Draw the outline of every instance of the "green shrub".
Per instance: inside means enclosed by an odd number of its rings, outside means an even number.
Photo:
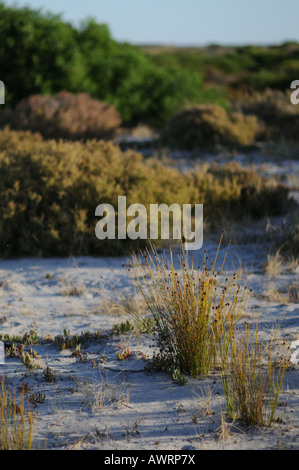
[[[218,105],[198,105],[198,106],[182,110],[170,119],[161,134],[161,139],[163,143],[172,147],[180,149],[189,150],[212,147],[216,145],[233,146],[245,146],[254,143],[258,127],[257,121],[254,116],[246,116],[236,113],[229,115],[225,109]]]

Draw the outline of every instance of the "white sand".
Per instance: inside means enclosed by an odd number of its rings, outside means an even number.
[[[20,386],[25,380],[31,388],[27,395],[39,392],[45,394],[45,401],[35,406],[35,444],[46,439],[48,449],[117,449],[121,450],[254,449],[299,448],[299,378],[298,365],[294,364],[286,374],[277,412],[278,419],[273,428],[259,428],[243,429],[239,422],[226,424],[226,439],[221,438],[221,418],[225,416],[223,392],[220,375],[212,372],[208,378],[190,379],[185,386],[179,386],[165,373],[147,370],[149,362],[142,355],[152,356],[155,345],[149,335],[110,335],[111,327],[122,320],[111,311],[99,312],[99,306],[104,298],[111,298],[113,291],[108,287],[108,282],[126,295],[134,294],[128,273],[122,266],[122,259],[85,257],[74,259],[25,259],[0,261],[0,333],[21,334],[35,328],[40,338],[62,334],[64,329],[70,330],[71,335],[87,331],[102,331],[102,339],[90,341],[82,347],[87,362],[80,362],[71,355],[71,350],[60,351],[53,342],[41,341],[34,347],[41,368],[29,373],[19,358],[7,358],[0,370],[6,373],[9,385]],[[298,303],[285,303],[269,301],[265,294],[270,286],[283,290],[298,282],[299,272],[286,269],[273,280],[263,272],[262,264],[266,259],[269,248],[268,244],[231,245],[226,266],[227,274],[242,268],[241,284],[253,289],[247,312],[258,306],[260,313],[260,332],[265,341],[273,336],[276,326],[281,326],[277,345],[281,338],[296,349],[296,342],[299,338],[299,314]],[[115,354],[120,346],[130,346],[131,355],[125,361],[119,361]],[[48,365],[56,374],[56,381],[52,383],[44,381],[43,370]],[[67,281],[80,290],[81,294],[74,296],[65,295]],[[212,259],[217,245],[205,242],[204,246]],[[209,402],[211,410],[209,414],[204,413]],[[100,361],[105,354],[106,362]]]

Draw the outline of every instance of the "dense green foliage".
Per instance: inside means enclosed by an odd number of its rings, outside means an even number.
[[[97,24],[93,19],[85,20],[78,29],[63,21],[60,17],[28,9],[9,8],[0,3],[0,52],[1,78],[6,86],[6,102],[13,107],[22,99],[37,94],[51,94],[66,90],[73,93],[87,92],[93,97],[114,105],[120,113],[124,124],[134,124],[141,121],[154,125],[158,125],[187,102],[193,102],[197,100],[201,82],[201,76],[198,72],[190,73],[179,67],[164,68],[157,65],[141,50],[126,43],[120,44],[113,40],[106,25]]]

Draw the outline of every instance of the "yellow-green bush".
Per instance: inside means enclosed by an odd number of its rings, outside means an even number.
[[[161,139],[163,143],[173,148],[189,150],[211,147],[216,145],[231,146],[247,146],[253,144],[258,130],[258,123],[255,116],[245,116],[240,113],[234,113],[229,115],[225,109],[218,105],[199,105],[195,107],[184,109],[172,117],[168,122],[161,134]]]
[[[143,161],[142,156],[132,151],[123,152],[111,142],[91,140],[84,142],[43,141],[39,135],[5,129],[0,134],[0,256],[27,255],[50,255],[88,254],[95,255],[124,253],[138,244],[129,240],[98,240],[95,235],[95,227],[98,220],[95,216],[95,208],[102,203],[111,203],[117,212],[118,196],[127,196],[127,204],[139,203],[148,208],[153,203],[204,204],[204,219],[219,223],[219,216],[228,219],[240,219],[244,216],[256,216],[279,213],[286,209],[288,190],[274,182],[262,179],[254,170],[247,170],[236,164],[219,167],[215,166],[184,174],[177,169],[166,167],[154,160]]]
[[[232,162],[221,166],[214,164],[210,166],[206,166],[195,175],[195,185],[199,194],[199,198],[206,205],[206,219],[213,225],[221,220],[233,218],[239,220],[249,217],[261,217],[265,215],[277,215],[282,213],[287,209],[289,191],[287,187],[280,183],[272,179],[260,176],[254,168],[244,168],[236,162]]]

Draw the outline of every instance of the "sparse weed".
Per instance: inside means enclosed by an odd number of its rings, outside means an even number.
[[[83,344],[92,339],[99,339],[101,335],[102,334],[98,331],[92,333],[88,331],[86,332],[82,332],[80,335],[76,334],[72,336],[71,335],[69,330],[64,329],[63,335],[59,335],[55,336],[54,340],[55,344],[57,344],[60,350],[71,349],[75,349],[79,344]]]
[[[130,348],[128,347],[124,347],[120,346],[119,350],[115,352],[117,359],[121,361],[126,359],[131,355]]]
[[[55,382],[56,378],[56,374],[48,365],[43,371],[43,375],[46,382],[52,383]]]
[[[45,399],[45,394],[44,394],[40,392],[36,392],[32,394],[30,394],[28,399],[31,404],[35,406],[38,404],[44,403]]]

